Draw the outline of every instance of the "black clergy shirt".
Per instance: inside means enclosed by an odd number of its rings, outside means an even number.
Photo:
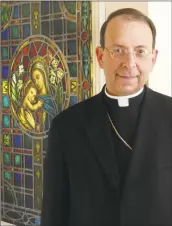
[[[124,107],[120,107],[118,104],[118,100],[117,99],[113,99],[109,97],[104,93],[103,101],[106,107],[107,111],[110,116],[110,117],[118,132],[127,143],[132,147],[134,136],[135,138],[135,133],[139,118],[141,106],[143,104],[144,94],[144,90],[138,95],[134,97],[130,98],[129,99],[129,106]],[[125,178],[127,173],[129,164],[132,156],[132,150],[131,150],[120,140],[109,121],[111,130],[112,139],[113,141],[114,151],[117,158],[119,174],[120,176],[120,190],[122,196],[123,187],[125,182]]]

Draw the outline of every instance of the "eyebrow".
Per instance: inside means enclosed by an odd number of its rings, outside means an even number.
[[[114,47],[118,47],[127,48],[125,46],[118,44],[114,44],[113,43],[112,48]],[[134,46],[134,48],[149,48],[147,46],[143,45],[136,45],[138,46]]]

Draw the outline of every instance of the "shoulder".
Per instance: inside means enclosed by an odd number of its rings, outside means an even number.
[[[158,102],[155,102],[160,105],[161,104],[165,106],[166,105],[170,107],[171,105],[172,107],[172,97],[166,95],[153,90],[149,88],[147,88],[148,92],[148,96],[149,95],[156,99]]]
[[[62,126],[68,128],[82,126],[83,122],[84,124],[85,118],[88,112],[90,111],[94,111],[96,108],[96,103],[97,105],[100,101],[101,97],[101,93],[98,94],[88,99],[78,103],[70,107],[69,107],[58,114],[54,119],[52,124],[61,129]]]
[[[155,91],[149,88],[148,87],[147,92],[150,105],[151,103],[152,108],[155,112],[157,114],[161,116],[166,117],[169,119],[170,118],[172,118],[172,97],[166,95]]]

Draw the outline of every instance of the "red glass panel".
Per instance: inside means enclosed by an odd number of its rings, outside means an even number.
[[[30,55],[29,53],[30,57],[34,57],[38,54],[37,53],[36,49],[33,43],[31,45],[30,51]]]
[[[40,56],[43,56],[47,54],[47,45],[44,43],[39,53]]]
[[[36,47],[37,52],[38,52],[42,44],[42,43],[38,41],[34,41],[36,42],[34,43]]]

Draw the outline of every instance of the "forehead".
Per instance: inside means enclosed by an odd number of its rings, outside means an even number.
[[[40,75],[41,73],[39,69],[35,68],[33,71],[33,76]]]
[[[152,41],[153,39],[151,30],[149,26],[146,22],[142,21],[128,19],[121,16],[117,16],[119,17],[114,18],[108,23],[105,34],[105,46],[109,47],[116,44],[122,45],[129,48],[141,45],[143,45],[151,48],[152,46]]]

